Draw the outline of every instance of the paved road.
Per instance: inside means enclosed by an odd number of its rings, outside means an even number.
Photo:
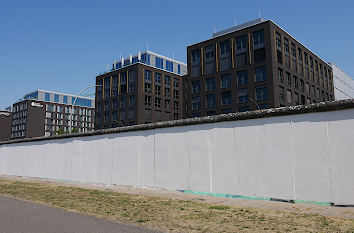
[[[124,224],[112,222],[105,220],[70,212],[55,208],[27,202],[10,198],[0,196],[0,233],[36,233],[40,232],[53,233],[65,232],[66,233],[87,233],[102,232],[106,233],[110,232],[139,233],[152,233],[152,231]]]

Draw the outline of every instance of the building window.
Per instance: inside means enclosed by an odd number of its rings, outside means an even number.
[[[268,91],[267,87],[256,87],[256,100],[258,101],[262,101],[267,99],[268,97]]]
[[[291,86],[291,74],[287,72],[286,73],[286,77],[287,85],[290,86]]]
[[[248,83],[248,74],[247,70],[243,70],[245,71],[241,71],[237,72],[237,84],[239,85],[243,85]]]
[[[224,41],[220,43],[220,71],[224,71],[230,69],[230,42],[228,41]]]
[[[114,121],[118,120],[117,112],[115,111],[113,112],[112,113],[112,121]]]
[[[173,81],[173,85],[174,89],[178,89],[179,87],[179,79],[178,78],[174,78]]]
[[[177,90],[173,90],[173,98],[178,99],[179,95],[179,91]]]
[[[206,95],[206,108],[214,107],[215,105],[215,94],[208,94],[210,95]]]
[[[226,75],[222,75],[221,78],[221,88],[229,88],[231,85],[230,74],[224,74]]]
[[[129,91],[130,93],[135,92],[135,88],[136,74],[136,70],[130,70],[129,83]]]
[[[261,62],[265,60],[265,56],[264,39],[264,30],[261,30],[253,33],[254,57],[255,63]]]
[[[123,94],[127,93],[127,72],[122,72],[121,74],[120,93]]]
[[[161,86],[159,85],[155,85],[155,95],[161,95]]]
[[[264,46],[264,30],[259,30],[261,31],[254,32],[253,35],[253,43],[254,47]]]
[[[266,71],[265,67],[258,67],[256,68],[255,69],[255,82],[265,81],[266,79]]]
[[[151,93],[151,88],[152,84],[148,83],[145,83],[145,93]]]
[[[284,102],[285,100],[285,92],[284,87],[279,86],[279,97],[281,102]]]
[[[167,96],[169,99],[170,95],[170,88],[166,87],[164,93],[166,98]]]
[[[300,104],[299,101],[299,97],[298,93],[294,93],[294,101],[295,105],[299,105]]]
[[[158,68],[163,69],[163,59],[158,57],[156,57],[155,60],[155,66]]]
[[[157,73],[155,73],[155,85],[161,85],[161,74]]]
[[[145,79],[144,77],[145,83],[151,83],[152,79],[151,78],[151,71],[147,70],[145,72]]]
[[[280,83],[283,83],[284,82],[283,71],[281,68],[278,68],[278,79]]]
[[[276,33],[276,43],[277,59],[278,63],[282,64],[283,62],[282,52],[282,48],[281,35],[278,33]]]
[[[66,104],[68,103],[68,96],[63,96],[63,103]]]
[[[192,67],[192,71],[191,73],[192,77],[199,77],[200,75],[200,50],[198,49],[191,52]]]
[[[170,110],[170,100],[165,100],[165,108],[166,110]]]
[[[249,98],[248,91],[248,89],[239,89],[237,93],[238,97],[238,103],[247,103]]]
[[[298,78],[295,76],[293,76],[294,85],[295,89],[298,89]]]
[[[161,106],[161,98],[155,98],[155,107],[160,108]]]
[[[50,94],[49,93],[45,93],[45,101],[50,101]]]
[[[246,35],[242,35],[244,36],[237,37],[236,40],[236,51],[242,51],[242,52],[246,50],[247,46],[246,37]]]
[[[220,55],[228,55],[230,52],[230,48],[229,41],[224,41],[220,43]]]
[[[54,102],[59,103],[59,96],[60,95],[56,94],[54,96]]]
[[[112,109],[117,109],[118,107],[118,100],[117,99],[113,99],[112,102]]]
[[[105,101],[104,104],[104,111],[110,110],[109,109],[110,101]]]
[[[135,104],[135,95],[131,95],[130,97],[129,95],[129,106],[134,106]]]
[[[120,100],[121,106],[119,107],[126,107],[126,97],[121,97],[121,102]]]
[[[288,103],[292,103],[292,94],[291,90],[287,90],[287,101]]]
[[[200,87],[201,83],[199,79],[198,81],[193,81],[192,84],[192,94],[195,94],[200,93]]]
[[[145,96],[145,106],[151,106],[151,96]]]
[[[178,120],[179,118],[179,114],[178,113],[174,113],[174,120]]]
[[[306,91],[305,90],[305,85],[304,80],[300,79],[300,87],[302,92]]]
[[[173,72],[173,62],[169,61],[166,60],[166,70],[172,72]]]
[[[175,111],[179,110],[179,102],[175,101],[174,102],[174,109]]]
[[[310,88],[309,83],[306,82],[305,87],[306,87],[305,91],[306,89],[306,94],[310,94]]]
[[[197,97],[193,97],[192,100],[192,110],[197,110],[201,108],[201,97],[199,96]]]
[[[229,91],[225,92],[222,92],[221,95],[221,105],[223,106],[232,104],[231,103],[231,92]]]
[[[169,76],[164,76],[164,84],[166,87],[170,87],[170,82],[171,80]]]
[[[214,73],[215,61],[215,56],[214,45],[210,45],[210,46],[205,47],[205,74],[209,74]]]
[[[206,91],[211,91],[215,90],[215,78],[213,77],[209,77],[211,78],[206,78]]]

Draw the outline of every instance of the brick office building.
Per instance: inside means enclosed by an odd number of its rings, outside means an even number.
[[[11,139],[11,128],[12,112],[8,111],[6,111],[0,110],[0,141],[6,141]]]
[[[213,34],[213,38],[187,47],[188,74],[186,80],[186,88],[187,94],[186,109],[186,117],[195,117],[225,113],[294,105],[314,103],[334,99],[332,72],[331,67],[280,27],[270,20],[257,19]]]
[[[11,132],[11,139],[29,138],[43,136],[51,136],[56,134],[60,128],[69,133],[70,125],[79,132],[89,131],[94,129],[94,99],[83,97],[79,97],[75,103],[72,115],[71,114],[71,108],[75,98],[75,96],[71,95],[47,91],[38,90],[25,95],[24,99],[14,104],[13,105],[13,112]]]
[[[107,128],[145,123],[168,120],[179,119],[183,117],[183,99],[182,77],[186,74],[187,70],[186,64],[149,51],[146,51],[114,63],[111,70],[96,77],[96,114],[96,129],[100,129]]]

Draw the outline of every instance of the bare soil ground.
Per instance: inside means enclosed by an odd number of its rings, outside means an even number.
[[[141,226],[151,229],[169,232],[350,232],[354,233],[354,207],[333,207],[304,204],[295,204],[257,200],[248,200],[189,194],[167,190],[137,188],[125,186],[108,186],[100,184],[87,184],[10,176],[0,176],[0,194],[62,208],[75,212]]]

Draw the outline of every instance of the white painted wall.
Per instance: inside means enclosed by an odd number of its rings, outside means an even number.
[[[328,64],[331,66],[333,72],[333,76],[335,100],[339,100],[350,99],[354,98],[354,80],[337,66],[337,65],[332,62]]]
[[[257,197],[270,197],[282,199],[321,201],[339,204],[354,204],[354,109],[347,110],[245,120],[186,126],[114,134],[72,138],[4,145],[0,145],[0,174],[78,181],[82,182],[127,185],[173,189],[182,189],[218,193],[234,194]]]

